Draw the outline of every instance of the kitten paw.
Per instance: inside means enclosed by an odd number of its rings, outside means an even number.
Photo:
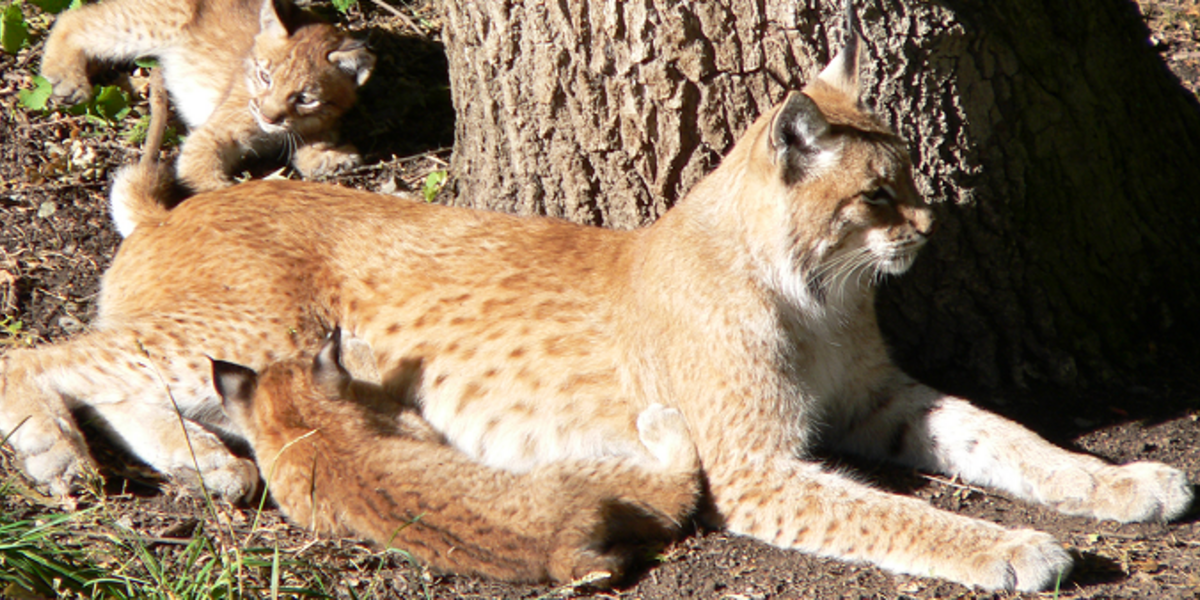
[[[59,74],[44,70],[41,74],[52,86],[52,99],[61,106],[68,107],[86,102],[92,98],[93,92],[93,87],[88,80],[85,74]]]
[[[338,173],[362,165],[361,157],[353,146],[347,145],[336,147],[328,147],[323,144],[312,144],[298,149],[293,159],[293,166],[306,178],[319,178],[333,175]]]
[[[980,578],[975,584],[991,589],[1015,590],[1029,592],[1051,589],[1057,583],[1065,579],[1073,565],[1073,559],[1051,535],[1038,531],[1027,529],[1007,532],[1006,539],[973,558],[978,563]]]
[[[640,439],[644,445],[662,465],[673,470],[679,469],[688,470],[698,468],[698,455],[687,428],[686,421],[678,410],[656,403],[651,405],[639,414],[637,424]]]

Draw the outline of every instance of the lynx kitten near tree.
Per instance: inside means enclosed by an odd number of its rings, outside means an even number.
[[[155,56],[163,67],[165,83],[177,111],[190,130],[177,162],[178,179],[193,193],[230,186],[237,165],[248,158],[284,155],[303,176],[320,176],[361,162],[353,146],[337,144],[337,121],[356,101],[357,89],[369,78],[376,60],[364,43],[284,0],[106,0],[60,14],[47,40],[40,73],[53,84],[53,96],[72,103],[86,101],[93,91],[87,73],[93,64],[129,61],[142,56]],[[119,227],[126,236],[131,224]]]
[[[260,373],[225,361],[213,361],[213,381],[224,400],[225,412],[250,443],[271,496],[292,522],[329,534],[365,537],[385,546],[401,548],[438,570],[516,580],[567,582],[600,571],[619,577],[637,555],[632,550],[642,544],[669,540],[693,511],[700,495],[699,460],[680,412],[653,404],[637,417],[637,433],[656,464],[618,456],[552,462],[520,474],[482,465],[450,446],[421,419],[403,405],[408,380],[385,387],[353,379],[343,366],[340,334],[335,332],[312,360],[298,359],[271,364]]]
[[[616,457],[653,466],[656,459],[639,438],[637,415],[656,403],[681,411],[698,452],[714,507],[725,529],[775,545],[993,589],[1039,590],[1055,584],[1073,565],[1070,556],[1050,534],[967,518],[856,482],[806,457],[818,446],[941,473],[1074,514],[1126,522],[1173,519],[1189,509],[1194,491],[1183,471],[1152,461],[1119,466],[1056,447],[1017,424],[916,382],[890,361],[872,308],[877,278],[905,272],[933,229],[933,215],[915,188],[905,144],[860,103],[858,26],[847,2],[849,40],[819,76],[753,123],[718,167],[651,227],[619,231],[406,201],[337,187],[301,182],[256,182],[192,198],[168,213],[151,194],[139,194],[141,224],[124,242],[104,279],[94,329],[72,341],[5,354],[0,365],[0,423],[30,476],[62,494],[91,463],[69,409],[87,404],[134,453],[165,473],[187,474],[193,464],[170,398],[182,409],[205,485],[235,497],[254,484],[255,471],[228,452],[219,436],[241,437],[214,392],[206,355],[256,368],[316,346],[334,323],[370,345],[381,373],[411,373],[414,401],[429,424],[459,451],[487,466],[523,474],[560,462]]]

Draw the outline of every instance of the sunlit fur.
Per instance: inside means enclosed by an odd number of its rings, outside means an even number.
[[[65,102],[81,102],[90,96],[92,88],[88,80],[89,63],[121,62],[144,56],[157,56],[177,112],[190,129],[177,164],[178,177],[193,193],[231,186],[238,167],[247,159],[282,156],[306,177],[317,177],[360,163],[354,147],[337,144],[337,120],[355,101],[358,87],[367,79],[374,65],[374,56],[363,45],[336,28],[294,8],[282,19],[271,0],[107,0],[62,13],[51,32],[42,61],[42,73],[54,86],[54,96]],[[118,182],[114,202],[127,202],[129,183]],[[132,228],[125,223],[117,223],[123,234]]]
[[[1050,534],[1011,528],[935,509],[924,501],[871,488],[813,461],[819,447],[946,474],[1072,514],[1123,521],[1169,520],[1187,512],[1194,492],[1183,471],[1152,461],[1119,466],[1053,446],[1026,428],[918,383],[894,366],[877,324],[872,283],[880,274],[903,271],[933,228],[933,213],[915,189],[903,143],[859,102],[854,58],[840,55],[834,66],[752,123],[718,167],[654,224],[636,231],[615,231],[416,202],[304,182],[256,182],[197,197],[140,224],[119,250],[103,281],[98,318],[89,334],[59,344],[8,353],[0,370],[0,425],[33,478],[64,492],[89,460],[65,407],[86,402],[135,453],[166,473],[187,468],[172,397],[187,415],[203,415],[216,403],[206,355],[256,368],[314,347],[335,323],[371,347],[380,373],[409,380],[422,417],[457,450],[483,466],[525,474],[563,461],[622,460],[653,465],[654,457],[639,440],[636,416],[655,402],[679,410],[697,447],[719,527],[779,546],[992,589],[1042,590],[1069,572],[1073,559]],[[242,490],[242,470],[210,431],[239,429],[216,417],[194,426],[192,438],[205,483],[233,495]]]
[[[638,415],[638,437],[659,460],[652,464],[613,459],[555,463],[521,475],[482,466],[449,445],[394,394],[405,394],[404,385],[392,390],[351,378],[339,364],[340,346],[335,335],[315,357],[275,362],[258,374],[238,365],[214,363],[214,380],[230,417],[250,443],[274,501],[291,521],[324,534],[364,538],[386,547],[398,548],[436,570],[522,581],[572,581],[597,572],[609,573],[613,583],[644,553],[676,535],[697,504],[700,492],[699,461],[680,413],[657,404]]]

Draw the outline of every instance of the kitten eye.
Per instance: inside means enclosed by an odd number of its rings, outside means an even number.
[[[303,92],[293,95],[292,100],[293,105],[302,110],[312,110],[317,108],[321,102],[316,96],[305,92]]]
[[[895,195],[893,190],[887,185],[881,185],[881,186],[867,193],[863,196],[866,203],[873,206],[887,206],[892,204],[895,200]]]
[[[260,84],[264,86],[271,86],[271,73],[261,64],[257,66],[256,72],[256,76]]]

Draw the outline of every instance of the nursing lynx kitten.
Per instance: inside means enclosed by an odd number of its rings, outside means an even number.
[[[334,333],[313,360],[299,359],[272,364],[260,373],[232,363],[213,361],[213,380],[225,403],[225,410],[251,445],[272,497],[291,521],[327,534],[365,537],[385,546],[401,548],[439,571],[476,574],[511,580],[573,580],[600,570],[619,578],[634,557],[632,546],[669,539],[693,510],[699,495],[699,461],[680,412],[654,404],[637,417],[639,439],[659,462],[652,466],[617,457],[550,463],[523,474],[483,466],[448,444],[416,415],[408,414],[380,387],[352,379],[340,362],[340,336]]]
[[[107,0],[62,13],[46,42],[41,72],[53,85],[54,96],[69,102],[81,102],[90,98],[89,63],[129,61],[140,56],[157,56],[164,71],[165,83],[178,112],[191,131],[180,153],[177,170],[181,181],[195,193],[232,185],[231,175],[239,163],[249,157],[286,153],[297,170],[306,176],[322,175],[360,162],[354,147],[337,145],[337,119],[355,103],[357,90],[370,75],[376,60],[362,42],[300,10],[276,0]]]
[[[1049,534],[1013,529],[935,509],[923,501],[870,488],[808,459],[817,445],[950,475],[1076,515],[1123,521],[1167,520],[1187,511],[1193,490],[1183,471],[1153,461],[1117,466],[1054,446],[1017,424],[916,382],[890,361],[874,315],[874,281],[907,270],[933,228],[933,216],[914,186],[904,143],[860,104],[858,34],[804,90],[793,93],[751,125],[718,167],[652,226],[637,231],[618,231],[405,201],[336,187],[298,182],[257,182],[194,197],[169,213],[162,211],[126,239],[103,281],[98,319],[88,335],[47,347],[9,352],[0,366],[0,422],[31,476],[63,494],[90,461],[68,409],[86,403],[138,456],[167,473],[192,465],[170,398],[183,409],[207,485],[237,495],[250,484],[212,429],[236,435],[219,409],[205,355],[260,368],[278,357],[315,344],[334,322],[372,347],[381,373],[413,373],[413,397],[425,419],[458,450],[486,465],[520,474],[562,461],[623,457],[654,464],[636,429],[637,415],[655,402],[681,411],[696,445],[716,509],[728,530],[780,546],[988,588],[1035,590],[1050,586],[1071,568],[1071,557]],[[848,6],[849,31],[858,31]]]

